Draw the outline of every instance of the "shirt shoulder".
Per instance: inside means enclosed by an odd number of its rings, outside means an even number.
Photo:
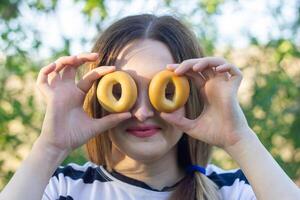
[[[47,184],[42,200],[65,200],[80,199],[80,196],[84,196],[87,194],[92,194],[93,184],[97,181],[98,186],[106,182],[113,181],[99,170],[97,170],[98,166],[95,164],[87,161],[84,165],[80,165],[73,163],[63,166],[58,167],[50,179],[48,185]]]
[[[135,200],[146,198],[148,200],[158,200],[156,199],[166,200],[170,194],[170,192],[164,192],[152,191],[148,189],[141,187],[141,185],[137,185],[132,182],[124,182],[124,179],[119,179],[115,177],[102,166],[97,165],[91,162],[88,162],[83,165],[79,165],[74,163],[71,163],[65,166],[61,166],[57,168],[46,187],[42,200],[62,200],[85,199],[95,200],[110,199]]]
[[[222,169],[213,164],[209,164],[206,169],[206,176],[211,180],[218,186],[220,195],[221,195],[222,199],[239,200],[255,200],[256,198],[252,188],[249,182],[244,174],[241,169],[237,169],[227,170]]]
[[[113,181],[100,170],[99,171],[97,165],[91,162],[87,162],[83,165],[75,164],[76,163],[71,163],[65,166],[60,166],[54,173],[52,177],[56,177],[57,179],[62,178],[69,178],[73,180],[80,180],[84,183],[87,184],[95,182],[93,181],[98,181],[102,182]]]

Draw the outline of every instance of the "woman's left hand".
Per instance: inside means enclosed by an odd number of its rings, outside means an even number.
[[[160,113],[162,118],[192,137],[210,144],[225,148],[234,144],[240,140],[249,133],[249,127],[246,119],[238,102],[237,95],[238,89],[242,80],[242,72],[235,66],[228,63],[225,59],[217,57],[206,57],[202,58],[192,59],[186,60],[179,64],[171,64],[166,67],[170,70],[174,70],[177,75],[185,75],[194,80],[201,95],[202,101],[204,101],[204,107],[202,112],[196,119],[191,120],[179,114],[179,112],[167,113]]]

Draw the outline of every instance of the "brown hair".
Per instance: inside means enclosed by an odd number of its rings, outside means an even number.
[[[167,45],[176,63],[180,63],[184,60],[204,56],[195,36],[187,27],[178,20],[171,16],[164,16],[158,17],[147,13],[142,15],[128,16],[114,23],[105,30],[96,41],[92,51],[99,53],[99,58],[97,62],[90,65],[87,71],[103,65],[114,65],[118,55],[125,46],[132,41],[138,39],[153,39],[162,42]],[[193,174],[187,174],[176,188],[171,197],[170,200],[181,199],[193,200],[214,199],[218,199],[217,188],[215,184],[203,174],[196,172]],[[178,144],[178,163],[183,169],[192,164],[197,164],[203,166],[208,164],[211,152],[211,146],[201,141],[192,138],[184,133]],[[108,131],[89,140],[86,145],[87,152],[90,160],[99,165],[106,165],[108,170],[112,170],[111,153],[112,144],[108,136]],[[193,119],[199,116],[202,111],[203,107],[200,96],[196,87],[192,80],[189,80],[191,88],[189,99],[185,106],[186,113],[186,117]],[[108,114],[99,104],[96,97],[96,89],[97,81],[89,91],[85,99],[83,107],[86,112],[92,117],[99,118]]]

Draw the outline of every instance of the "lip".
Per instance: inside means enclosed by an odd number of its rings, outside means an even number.
[[[140,125],[138,126],[132,126],[126,129],[126,132],[133,135],[137,137],[145,138],[146,137],[150,137],[158,133],[161,128],[159,126],[155,125]]]

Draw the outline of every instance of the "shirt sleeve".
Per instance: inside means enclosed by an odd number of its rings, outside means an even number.
[[[256,200],[256,197],[254,192],[252,189],[251,185],[245,181],[243,180],[237,179],[229,186],[224,186],[220,188],[220,191],[222,195],[223,199],[230,200]]]
[[[208,178],[209,178],[218,186],[220,195],[221,195],[221,199],[226,200],[255,200],[257,199],[253,190],[250,184],[241,169],[228,170],[224,170],[216,166],[212,165],[213,166],[209,166],[208,173]]]
[[[44,191],[42,198],[42,200],[56,200],[60,198],[60,196],[64,195],[65,194],[67,190],[67,186],[64,175],[61,173],[60,173],[62,170],[62,168],[58,168],[54,173],[50,179]]]
[[[58,193],[59,195],[58,188],[58,181],[56,177],[52,177],[49,181],[48,185],[46,187],[43,195],[42,200],[51,200],[58,199]]]

